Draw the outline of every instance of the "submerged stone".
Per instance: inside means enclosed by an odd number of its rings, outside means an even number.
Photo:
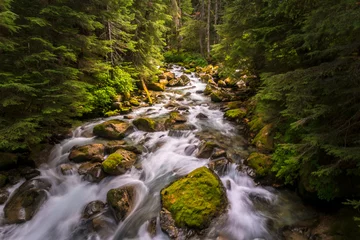
[[[225,191],[221,181],[212,171],[205,167],[201,167],[188,174],[188,175],[174,182],[169,186],[163,189],[161,192],[162,207],[171,213],[171,216],[174,220],[176,227],[183,228],[188,228],[200,230],[208,227],[212,219],[220,215],[227,207],[227,203],[228,203]],[[162,229],[168,233],[169,226],[165,227],[163,223]],[[162,216],[162,220],[164,223],[164,219]]]

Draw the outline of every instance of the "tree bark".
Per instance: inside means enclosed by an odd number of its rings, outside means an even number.
[[[207,58],[211,57],[210,56],[210,27],[211,11],[211,0],[208,0],[207,13],[207,38],[206,36],[207,42]]]

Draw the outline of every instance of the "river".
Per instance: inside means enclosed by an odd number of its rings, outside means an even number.
[[[187,121],[196,127],[196,130],[182,131],[168,131],[149,133],[137,131],[130,135],[126,140],[131,143],[143,145],[146,149],[141,155],[141,168],[133,168],[125,174],[117,177],[107,177],[99,183],[91,183],[83,180],[81,176],[76,173],[64,176],[59,169],[60,164],[68,162],[69,151],[73,147],[93,143],[104,142],[90,135],[95,125],[111,119],[123,119],[125,116],[117,116],[105,119],[98,119],[84,124],[73,131],[73,136],[54,146],[47,164],[40,167],[41,177],[50,180],[52,186],[48,193],[48,199],[33,218],[25,224],[0,225],[0,239],[19,240],[39,240],[52,239],[56,240],[87,239],[91,240],[100,239],[169,239],[162,231],[159,224],[160,196],[160,190],[173,181],[197,168],[208,165],[210,159],[196,159],[196,150],[189,153],[189,146],[198,146],[201,141],[199,137],[203,134],[211,134],[233,151],[236,163],[229,164],[218,173],[224,185],[228,186],[227,191],[229,202],[229,208],[222,222],[211,226],[204,239],[227,239],[241,240],[280,239],[282,228],[301,220],[305,220],[314,213],[305,207],[295,195],[285,190],[280,191],[270,187],[263,187],[257,184],[248,175],[246,170],[242,171],[238,170],[238,165],[243,165],[242,153],[246,153],[247,149],[246,139],[242,137],[236,125],[224,119],[219,105],[210,102],[210,98],[201,93],[207,85],[193,74],[188,74],[191,80],[190,85],[184,87],[168,88],[163,94],[162,99],[152,106],[140,108],[129,114],[135,117],[144,116],[152,118],[167,114],[174,109],[164,107],[170,102],[189,107],[181,111],[187,117]],[[96,200],[106,201],[106,194],[111,189],[126,185],[136,186],[137,197],[135,207],[130,215],[121,224],[116,224],[109,213],[104,213],[102,217],[107,226],[98,231],[89,231],[86,223],[81,217],[83,209],[90,202]],[[157,232],[155,236],[151,236],[146,229],[152,218],[157,218]],[[172,70],[177,76],[183,75],[181,67],[175,66]],[[200,113],[205,114],[208,119],[200,119],[196,117]],[[19,184],[8,190],[12,193]]]

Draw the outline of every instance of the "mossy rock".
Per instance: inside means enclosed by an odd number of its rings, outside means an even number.
[[[16,154],[8,153],[0,153],[0,170],[5,170],[9,169],[17,164],[18,160],[18,156]]]
[[[113,120],[107,121],[98,125],[95,126],[93,130],[94,135],[107,139],[114,140],[120,140],[131,134],[134,130],[132,126],[128,123],[121,120],[115,119]]]
[[[254,152],[253,154],[252,152],[247,160],[248,166],[249,166],[254,169],[257,176],[258,177],[264,177],[268,175],[271,171],[272,165],[273,164],[270,156],[260,153]]]
[[[234,109],[226,111],[225,116],[224,114],[225,118],[226,118],[230,120],[234,120],[233,121],[241,119],[245,117],[247,112],[246,113],[246,109],[242,108],[237,108],[239,109]]]
[[[107,201],[108,205],[112,212],[116,220],[119,222],[125,219],[129,214],[132,211],[134,203],[136,192],[134,188],[135,187],[126,186],[128,187],[124,187],[116,189],[111,189],[107,194]]]
[[[214,102],[225,102],[230,101],[231,97],[231,95],[223,91],[215,90],[214,89],[210,95],[211,100]]]
[[[243,103],[242,101],[234,101],[226,103],[226,108],[231,109],[229,110],[235,109],[242,108],[240,107],[244,104]]]
[[[120,114],[120,110],[116,109],[118,110],[109,111],[104,114],[106,117],[110,117],[119,115]]]
[[[200,147],[199,151],[196,156],[199,158],[209,158],[211,157],[213,153],[215,148],[219,146],[216,143],[209,141],[205,142],[204,142]]]
[[[84,146],[78,147],[72,150],[71,151],[69,155],[69,160],[74,162],[77,163],[88,162],[86,161],[95,162],[102,162],[104,157],[105,147],[103,144],[90,144]]]
[[[156,130],[156,124],[155,120],[148,118],[139,118],[135,120],[134,119],[133,123],[138,130],[148,132],[155,132]]]
[[[102,163],[102,167],[104,171],[105,172],[112,175],[118,175],[123,174],[132,167],[135,163],[137,159],[137,155],[133,152],[123,149],[118,149],[116,152],[109,155],[107,159]]]
[[[183,73],[187,74],[191,74],[191,70],[189,69],[187,69],[183,71],[185,72]]]
[[[157,91],[165,91],[165,85],[164,85],[161,83],[151,83],[147,84],[147,86],[148,90]]]
[[[140,103],[137,99],[133,98],[129,101],[132,106],[140,106]]]
[[[0,174],[0,188],[4,187],[6,185],[7,181],[7,176],[6,176],[2,174]]]
[[[204,74],[206,75],[201,75],[200,77],[201,81],[205,82],[209,82],[207,81],[212,80],[212,76],[208,74]]]
[[[209,226],[211,220],[220,215],[227,208],[227,199],[225,191],[220,179],[212,171],[205,167],[201,167],[188,174],[188,175],[176,181],[161,191],[162,206],[170,212],[174,220],[176,226],[182,228],[203,229]]]
[[[266,124],[255,137],[252,143],[255,144],[258,149],[264,151],[272,151],[274,147],[274,141],[273,143],[274,138],[272,128],[273,130],[273,125],[271,124]]]

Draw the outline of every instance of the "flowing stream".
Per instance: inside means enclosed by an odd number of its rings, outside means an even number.
[[[103,141],[89,135],[95,125],[110,119],[123,119],[124,115],[89,122],[78,128],[73,133],[73,137],[65,140],[55,146],[49,158],[48,164],[40,167],[41,177],[51,181],[52,186],[48,194],[48,199],[33,218],[26,223],[9,225],[4,224],[0,225],[0,239],[19,240],[37,240],[54,239],[58,240],[79,239],[169,239],[160,229],[158,214],[160,210],[160,190],[173,181],[197,168],[207,165],[210,160],[195,158],[196,152],[189,152],[189,148],[200,145],[199,135],[203,133],[209,133],[225,143],[227,147],[242,152],[246,152],[246,141],[239,134],[237,126],[223,119],[223,113],[218,105],[211,103],[209,98],[201,94],[207,84],[201,82],[194,74],[188,75],[192,81],[189,86],[172,88],[163,93],[162,100],[153,106],[140,108],[129,114],[136,118],[140,116],[157,117],[168,113],[173,110],[164,106],[171,101],[190,108],[181,111],[187,118],[188,122],[196,126],[195,130],[178,132],[170,131],[147,133],[137,130],[126,139],[131,143],[143,145],[146,149],[141,155],[141,169],[133,168],[125,174],[117,177],[107,177],[99,183],[91,183],[82,179],[77,173],[65,176],[59,171],[59,165],[67,162],[70,149],[74,146],[79,146]],[[224,170],[218,173],[222,181],[227,188],[227,194],[229,201],[229,208],[221,223],[215,224],[211,226],[204,239],[232,239],[236,240],[271,239],[279,239],[281,227],[291,224],[296,221],[306,218],[306,211],[299,210],[299,200],[291,194],[287,192],[259,186],[243,171],[238,170],[237,165],[241,165],[243,160],[240,155],[236,155],[238,164],[229,164]],[[120,187],[126,185],[136,186],[136,200],[135,207],[129,216],[118,225],[109,214],[104,214],[103,218],[107,225],[104,229],[96,232],[87,230],[86,223],[81,218],[82,211],[89,202],[96,200],[106,201],[106,194],[111,189]],[[151,236],[147,230],[150,220],[156,218],[156,236]],[[177,77],[183,74],[180,67],[175,66],[171,71],[175,73]],[[207,115],[209,119],[199,119],[195,117],[200,113]],[[12,193],[18,185],[8,190]],[[0,208],[1,212],[4,204]]]

